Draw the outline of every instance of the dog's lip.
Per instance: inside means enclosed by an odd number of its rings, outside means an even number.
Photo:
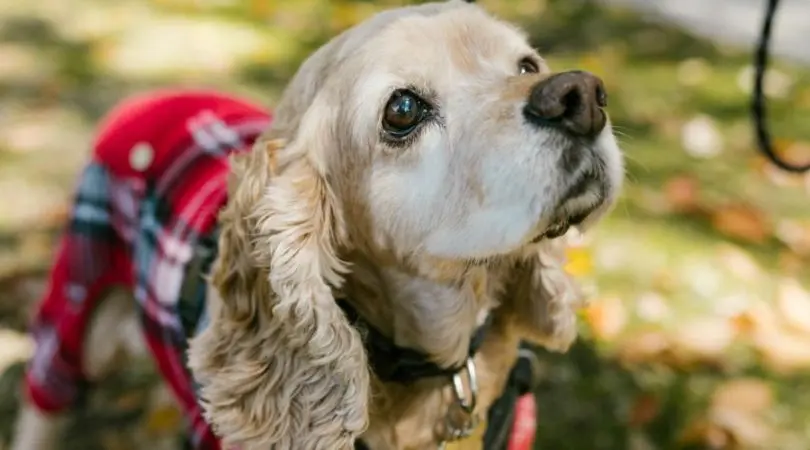
[[[558,218],[552,221],[545,229],[545,230],[537,234],[534,238],[529,241],[532,243],[537,243],[545,239],[553,239],[565,235],[572,226],[576,226],[582,223],[592,211],[583,211],[572,215]]]

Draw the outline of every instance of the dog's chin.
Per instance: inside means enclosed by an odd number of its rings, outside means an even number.
[[[558,238],[566,234],[571,228],[575,228],[582,233],[599,220],[608,208],[608,195],[609,189],[603,180],[587,177],[569,188],[569,195],[563,196],[563,199],[552,215],[538,226],[538,230],[528,240],[530,244],[535,244],[544,240]]]

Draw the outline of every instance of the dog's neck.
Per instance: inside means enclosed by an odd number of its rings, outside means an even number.
[[[451,269],[440,264],[430,264],[406,270],[396,266],[379,266],[356,254],[351,257],[352,271],[342,288],[346,297],[364,319],[393,341],[397,346],[410,348],[424,352],[434,362],[442,366],[453,366],[462,363],[467,356],[471,337],[475,331],[485,320],[490,311],[497,305],[495,300],[501,287],[491,280],[503,278],[495,276],[498,269],[487,267],[465,268],[462,273],[450,274]]]

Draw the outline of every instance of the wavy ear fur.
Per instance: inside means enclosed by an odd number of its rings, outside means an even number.
[[[535,343],[542,345],[550,350],[564,352],[571,346],[577,337],[576,312],[584,303],[583,295],[576,281],[564,271],[565,259],[565,238],[560,238],[547,241],[539,251],[516,265],[513,281],[503,305],[514,318],[523,338]]]
[[[201,396],[207,419],[227,445],[234,444],[243,449],[353,449],[354,440],[367,428],[368,416],[369,375],[366,355],[359,334],[347,321],[332,295],[332,287],[339,286],[347,269],[335,252],[342,236],[342,220],[334,196],[306,146],[298,143],[282,149],[277,141],[259,142],[251,153],[233,158],[229,201],[220,218],[219,256],[213,267],[209,303],[211,322],[204,332],[190,342],[190,366],[201,389]]]

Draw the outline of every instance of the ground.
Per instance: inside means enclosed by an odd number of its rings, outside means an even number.
[[[540,403],[538,448],[569,450],[707,448],[810,449],[810,378],[805,376],[810,367],[810,177],[781,174],[756,153],[749,116],[751,74],[749,49],[717,46],[661,24],[645,21],[633,12],[579,0],[482,1],[487,8],[522,23],[555,69],[582,68],[602,76],[609,92],[609,109],[627,158],[626,191],[609,219],[571,251],[569,269],[585,283],[593,303],[582,314],[582,339],[568,355],[542,354],[546,375],[537,392]],[[73,180],[88,151],[94,123],[104,110],[127,94],[155,86],[183,84],[212,86],[247,95],[272,107],[282,87],[304,57],[327,38],[378,9],[401,2],[301,0],[294,2],[207,0],[102,1],[98,0],[19,2],[0,0],[0,193],[0,383],[0,450],[12,427],[22,362],[32,349],[24,330],[27,316],[41,289],[57,229],[64,221]],[[64,442],[63,449],[171,448],[175,444],[180,420],[146,361],[99,388]],[[810,70],[780,62],[768,76],[770,119],[780,153],[792,159],[810,157]]]

